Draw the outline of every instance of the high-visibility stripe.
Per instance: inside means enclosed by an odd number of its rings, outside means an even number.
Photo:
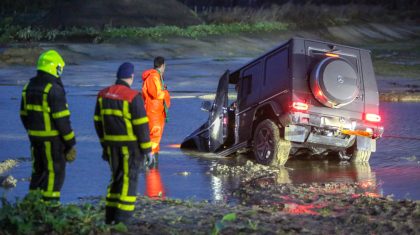
[[[129,102],[125,100],[123,102],[123,112],[124,116],[126,119],[130,119],[131,121],[132,116],[131,118],[131,113],[129,111]]]
[[[44,91],[42,105],[45,110],[47,110],[49,109],[48,100],[48,94],[51,88],[52,88],[52,84],[50,83],[48,83],[44,89]],[[44,112],[43,114],[44,118],[45,131],[51,131],[51,123],[50,116],[48,112]]]
[[[120,201],[131,203],[135,202],[137,197],[135,196],[121,196],[120,199]]]
[[[58,136],[59,134],[60,133],[56,130],[44,131],[32,130],[28,130],[28,134],[31,136],[44,137],[49,137]]]
[[[107,199],[119,199],[121,195],[122,194],[116,193],[112,193],[108,192],[107,197]]]
[[[26,92],[27,88],[29,84],[30,83],[26,83],[23,89],[23,92]]]
[[[140,148],[143,149],[147,149],[152,147],[152,142],[143,142],[145,143],[140,143]]]
[[[123,108],[124,120],[126,124],[127,135],[131,137],[135,137],[135,135],[133,133],[133,129],[131,121],[131,115],[129,111],[129,105],[128,101],[123,100]]]
[[[60,198],[61,194],[59,191],[48,192],[41,189],[30,189],[29,192],[32,193],[40,192],[44,197],[56,198]]]
[[[114,141],[118,142],[125,141],[135,141],[138,139],[137,138],[134,134],[133,128],[131,120],[131,114],[129,111],[129,105],[128,101],[123,101],[123,109],[122,111],[117,109],[103,109],[103,102],[102,97],[98,98],[98,99],[100,110],[100,115],[102,116],[94,116],[94,120],[97,121],[102,121],[103,127],[105,127],[104,122],[104,115],[111,115],[115,116],[122,117],[126,125],[126,129],[127,133],[126,135],[110,135],[106,134],[105,129],[103,130],[104,136],[103,140],[108,141]]]
[[[116,116],[123,117],[123,112],[121,110],[113,109],[101,109],[101,115],[111,115]]]
[[[47,141],[46,143],[45,141],[45,151],[47,160],[48,176],[48,181],[47,190],[44,192],[46,193],[50,193],[52,196],[53,194],[55,175],[53,164],[53,162],[51,150],[51,142]]]
[[[143,124],[148,123],[149,120],[147,116],[145,117],[144,117],[132,120],[132,124],[135,125],[139,125]]]
[[[55,119],[61,118],[65,117],[70,116],[70,112],[67,108],[67,110],[65,110],[58,112],[52,114],[52,117]]]
[[[102,120],[101,116],[94,115],[94,121],[102,121]]]
[[[131,203],[136,201],[137,197],[135,196],[122,196],[121,194],[117,193],[108,193],[106,198],[109,199],[119,199],[121,201]]]
[[[26,90],[29,84],[28,82],[24,87],[22,93],[23,111],[22,109],[20,113],[21,115],[25,115],[25,116],[27,115],[26,104],[27,103],[26,100]]]
[[[73,131],[72,131],[68,134],[63,136],[63,139],[66,141],[68,141],[74,138],[75,135]]]
[[[54,192],[44,191],[43,190],[42,195],[45,197],[56,198],[60,198],[61,193],[60,192],[52,191]]]
[[[116,142],[123,141],[136,141],[137,139],[137,137],[136,136],[120,135],[104,135],[104,140],[107,141],[118,141]]]
[[[127,205],[116,202],[112,202],[106,201],[106,206],[118,208],[118,209],[126,211],[133,211],[135,209],[135,205]]]
[[[41,112],[45,112],[49,113],[50,111],[50,109],[47,105],[47,107],[40,105],[31,104],[27,104],[26,106],[26,110],[33,111]]]
[[[129,183],[129,153],[127,145],[122,147],[123,159],[123,183],[122,188],[121,197],[124,197],[128,195]]]

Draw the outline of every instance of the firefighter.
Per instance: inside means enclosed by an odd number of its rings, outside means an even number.
[[[152,145],[152,152],[156,159],[160,149],[159,146],[162,136],[164,128],[165,123],[168,117],[168,110],[170,106],[170,95],[164,82],[165,63],[164,58],[159,56],[154,59],[154,68],[144,71],[142,75],[143,84],[142,89],[142,94],[145,105],[146,110],[149,121],[150,138]]]
[[[133,82],[134,76],[134,65],[130,63],[126,62],[119,67],[115,84],[104,89],[98,93],[94,117],[95,128],[103,149],[103,153],[102,158],[110,164],[112,178],[108,188],[106,199],[106,216],[105,220],[107,224],[118,223],[127,223],[135,207],[138,179],[138,172],[143,163],[144,156],[150,164],[154,161],[151,152],[151,143],[149,137],[148,120],[140,93],[130,88]]]
[[[30,184],[30,192],[40,190],[43,196],[44,200],[60,201],[60,191],[63,185],[65,175],[66,161],[71,162],[75,159],[76,155],[75,142],[76,144],[75,135],[72,129],[70,119],[70,113],[66,99],[64,87],[61,80],[61,75],[64,69],[65,63],[59,53],[54,50],[48,50],[40,55],[37,64],[37,75],[28,82],[23,88],[20,112],[21,120],[28,134],[31,145],[31,153],[33,166]]]

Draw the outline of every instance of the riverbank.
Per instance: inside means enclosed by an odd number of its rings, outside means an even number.
[[[256,234],[320,234],[324,233],[335,234],[367,233],[372,234],[418,234],[420,230],[418,225],[420,221],[420,201],[404,200],[394,200],[390,197],[384,197],[376,192],[375,185],[365,181],[354,183],[327,183],[291,184],[283,181],[284,176],[281,169],[271,169],[248,162],[244,166],[230,168],[227,172],[225,165],[218,165],[211,174],[228,177],[233,175],[242,177],[239,188],[233,193],[238,197],[238,204],[210,203],[206,201],[184,200],[165,198],[154,200],[139,195],[133,217],[127,226],[118,225],[110,226],[104,225],[104,198],[85,198],[80,204],[54,205],[36,202],[39,198],[33,197],[14,204],[4,204],[0,211],[0,233],[24,233],[29,232],[47,234],[66,233],[93,234],[110,234],[117,231],[126,234],[193,234],[231,234],[235,233]]]

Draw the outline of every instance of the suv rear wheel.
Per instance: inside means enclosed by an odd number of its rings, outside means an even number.
[[[291,148],[291,143],[280,136],[280,131],[278,127],[274,122],[269,119],[266,119],[258,124],[255,130],[253,138],[253,150],[256,161],[261,164],[266,165],[279,165],[281,166],[285,164],[289,157],[289,153]]]

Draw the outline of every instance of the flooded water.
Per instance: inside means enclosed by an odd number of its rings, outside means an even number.
[[[208,94],[216,89],[218,79],[225,69],[233,69],[247,61],[247,57],[225,61],[206,59],[180,59],[167,62],[167,83],[173,97],[169,120],[163,137],[158,169],[147,174],[141,173],[138,187],[141,194],[151,194],[155,191],[163,190],[166,197],[188,199],[219,201],[235,201],[230,194],[239,184],[239,179],[232,177],[215,177],[209,173],[209,169],[219,160],[215,158],[186,156],[178,147],[182,140],[206,120],[207,114],[200,110],[200,95]],[[373,154],[369,164],[355,165],[323,160],[290,160],[279,176],[281,182],[287,183],[336,182],[358,182],[369,185],[374,185],[379,194],[386,195],[392,194],[396,198],[420,199],[420,127],[418,119],[420,115],[420,104],[412,103],[381,103],[381,112],[385,128],[385,138],[378,140],[377,152]],[[110,173],[106,162],[101,159],[101,149],[93,125],[93,112],[96,94],[102,87],[112,84],[119,61],[91,62],[83,65],[71,65],[66,67],[63,80],[66,86],[69,106],[72,113],[72,124],[76,134],[78,155],[76,161],[67,167],[66,179],[62,191],[62,202],[77,201],[79,197],[100,196],[105,195]],[[19,180],[17,187],[9,190],[0,189],[8,198],[23,197],[28,190],[31,167],[28,140],[19,118],[19,106],[22,86],[34,73],[33,68],[25,67],[12,67],[0,70],[0,160],[21,158],[19,166],[6,173],[12,175]],[[150,61],[134,61],[138,70],[149,68]],[[138,77],[134,88],[140,89]]]

